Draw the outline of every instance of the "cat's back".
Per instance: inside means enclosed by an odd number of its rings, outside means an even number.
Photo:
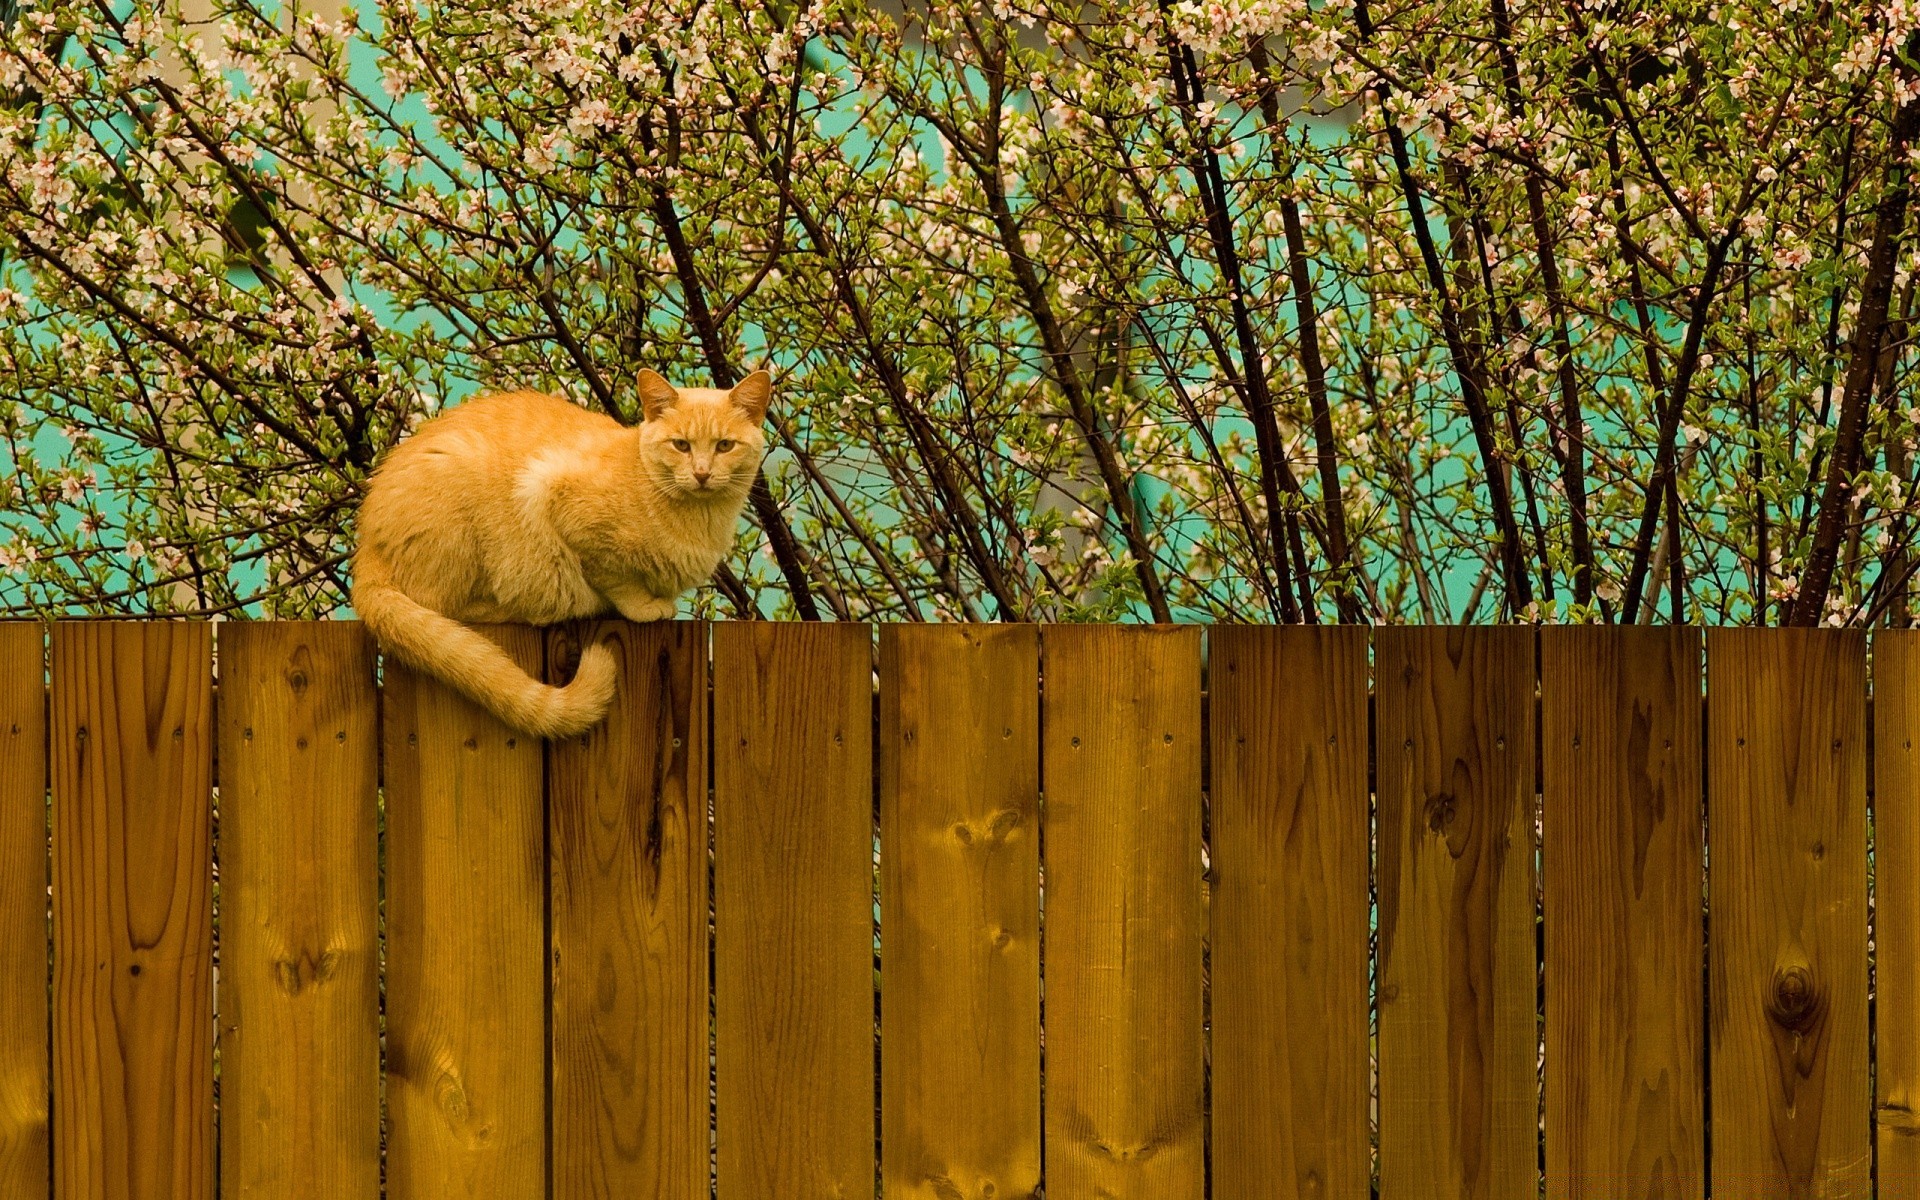
[[[555,397],[535,392],[515,392],[485,396],[464,402],[426,422],[392,449],[374,476],[372,493],[404,485],[408,480],[443,487],[452,477],[473,474],[496,484],[518,471],[529,458],[544,451],[577,447],[617,432],[621,427],[610,418]]]
[[[576,454],[620,431],[619,423],[567,401],[537,392],[515,392],[478,397],[455,406],[425,423],[395,446],[375,472],[360,510],[363,530],[374,533],[410,531],[460,511],[472,515],[510,500],[516,483],[533,457],[547,453]]]
[[[544,448],[615,432],[621,427],[612,418],[588,410],[563,399],[541,393],[524,391],[490,395],[463,402],[427,422],[396,447],[388,461],[403,460],[403,456],[476,454],[487,457],[524,458]]]

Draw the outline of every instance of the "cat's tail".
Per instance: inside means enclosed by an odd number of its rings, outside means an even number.
[[[578,734],[601,722],[611,705],[617,683],[617,661],[613,650],[601,642],[585,646],[574,679],[565,686],[548,686],[529,676],[501,647],[474,629],[423,606],[384,579],[356,579],[352,599],[358,615],[391,655],[440,679],[519,730],[550,738]]]

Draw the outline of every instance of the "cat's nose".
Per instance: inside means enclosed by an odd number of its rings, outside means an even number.
[[[694,469],[693,474],[697,483],[702,486],[706,485],[710,476],[710,470]]]

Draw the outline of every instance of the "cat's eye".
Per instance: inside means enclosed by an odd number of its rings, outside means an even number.
[[[734,441],[727,439],[721,439],[716,442],[715,447],[716,452],[723,453],[730,451],[735,445]]]
[[[685,453],[690,451],[690,442],[683,439],[676,439],[671,443],[677,451]]]

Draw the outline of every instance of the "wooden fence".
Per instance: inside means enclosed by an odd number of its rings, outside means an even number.
[[[1857,632],[1476,628],[885,627],[834,625],[606,625],[625,661],[622,698],[605,728],[552,746],[510,732],[441,688],[377,657],[356,624],[74,623],[0,626],[0,1197],[83,1200],[526,1198],[1012,1200],[1331,1198],[1751,1198],[1920,1196],[1920,634],[1884,633],[1869,643]],[[564,678],[578,631],[495,631],[527,669]]]

